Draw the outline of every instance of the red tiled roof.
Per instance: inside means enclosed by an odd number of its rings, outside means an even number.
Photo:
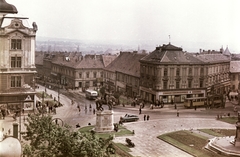
[[[105,68],[105,70],[115,72],[115,71],[124,73],[130,75],[140,77],[140,64],[139,60],[145,56],[146,56],[146,54],[142,54],[127,52],[121,52],[119,56]]]

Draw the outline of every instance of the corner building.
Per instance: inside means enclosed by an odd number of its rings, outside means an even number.
[[[35,89],[34,91],[35,82],[34,78],[36,73],[35,62],[35,39],[37,28],[37,26],[34,22],[32,29],[28,24],[28,18],[15,15],[17,12],[15,6],[9,4],[2,0],[0,10],[0,46],[0,107],[8,110],[13,113],[24,109],[25,111],[30,110],[34,110],[35,98]],[[9,10],[10,7],[14,10]]]
[[[221,50],[219,51],[205,51],[197,53],[188,53],[183,51],[182,48],[172,45],[171,43],[157,47],[156,49],[148,55],[144,57],[140,60],[140,94],[142,99],[152,102],[158,101],[166,103],[173,103],[183,102],[184,98],[197,97],[207,97],[210,92],[213,92],[217,94],[221,94],[225,93],[229,90],[230,86],[229,71],[230,57],[223,54]]]

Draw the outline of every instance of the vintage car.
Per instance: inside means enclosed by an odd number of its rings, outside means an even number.
[[[121,121],[124,122],[131,122],[139,120],[139,117],[136,115],[126,114],[125,116],[120,118]]]

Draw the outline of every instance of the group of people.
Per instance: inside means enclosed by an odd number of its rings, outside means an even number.
[[[77,104],[77,106],[79,113],[81,112],[81,108],[80,104]],[[90,113],[92,110],[92,106],[93,105],[89,104],[89,109]],[[85,108],[85,113],[87,113],[87,109],[88,111],[87,106],[86,104],[84,108]],[[93,107],[93,114],[95,114],[95,109]]]
[[[147,120],[148,121],[150,117],[149,115],[144,115],[144,121]]]
[[[56,102],[54,105],[50,105],[48,102],[48,101],[45,103],[37,102],[36,107],[38,109],[39,113],[43,114],[47,113],[51,114],[50,113],[56,114],[56,109],[58,106]]]

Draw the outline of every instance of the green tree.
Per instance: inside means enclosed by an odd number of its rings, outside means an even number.
[[[103,157],[107,155],[106,150],[111,142],[112,136],[107,139],[103,139],[96,137],[94,133],[85,133],[83,134],[78,131],[74,131],[68,126],[56,121],[52,117],[48,115],[44,116],[33,114],[29,114],[27,121],[25,124],[26,128],[26,134],[22,137],[30,144],[25,144],[23,152],[26,156],[52,157],[67,157],[65,156],[72,157]]]

